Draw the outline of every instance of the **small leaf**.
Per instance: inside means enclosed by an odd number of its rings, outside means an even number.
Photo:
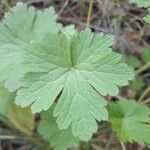
[[[41,134],[44,138],[45,139],[49,142],[52,147],[54,147],[54,150],[67,150],[67,149],[72,147],[74,146],[78,146],[78,139],[73,136],[71,132],[71,129],[69,128],[65,130],[59,130],[58,126],[57,128],[56,120],[53,116],[53,109],[49,109],[48,111],[40,113],[42,114],[42,119],[39,124],[38,129],[39,134]]]
[[[0,115],[6,116],[8,110],[11,105],[12,105],[14,101],[15,95],[14,93],[10,93],[7,89],[3,87],[2,83],[0,83]]]
[[[14,103],[15,97],[15,93],[11,93],[0,84],[0,115],[2,115],[8,119],[11,124],[12,122],[12,126],[13,124],[15,128],[19,129],[19,130],[28,134],[32,134],[32,131],[34,127],[34,118],[32,114],[30,109],[28,108],[23,108],[25,109],[16,106]]]
[[[139,61],[136,57],[132,56],[127,56],[125,59],[126,63],[134,68],[139,68],[141,65]]]
[[[142,58],[146,64],[147,63],[150,62],[150,48],[145,48],[144,50],[143,48],[142,54]]]
[[[148,14],[145,18],[144,16],[144,21],[150,24],[150,14]]]
[[[30,108],[22,108],[15,106],[17,105],[11,105],[13,106],[9,107],[7,114],[7,116],[9,120],[14,126],[17,129],[29,135],[32,135],[34,127],[34,117],[32,113],[31,112]]]
[[[142,89],[144,86],[144,82],[140,77],[136,77],[133,81],[131,81],[129,85],[130,87],[131,88],[136,91],[142,90]]]
[[[150,7],[150,0],[129,0],[130,3],[134,3],[137,4],[138,7],[142,7],[146,8]]]
[[[112,128],[117,134],[118,138],[125,142],[137,142],[141,144],[147,143],[148,145],[150,142],[150,108],[141,104],[136,102],[135,100],[125,101],[121,100],[123,101],[120,101],[115,103],[111,103],[108,108],[110,119],[111,125],[112,123]]]

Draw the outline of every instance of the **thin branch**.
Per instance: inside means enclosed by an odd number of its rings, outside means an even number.
[[[74,20],[70,18],[67,18],[59,16],[58,19],[61,21],[63,21],[71,23],[85,27],[87,27],[86,24],[86,23]],[[109,34],[113,34],[104,29],[97,26],[95,26],[91,24],[89,24],[88,27],[89,27],[100,32],[103,32]]]
[[[62,6],[58,13],[58,16],[60,16],[67,6],[69,2],[70,1],[66,0]]]
[[[15,136],[4,135],[0,135],[0,140],[10,140],[17,139],[17,137]]]
[[[125,146],[124,142],[120,141],[120,142],[122,149],[123,150],[127,150],[126,146]]]
[[[150,103],[150,98],[147,99],[140,103],[145,104]]]
[[[127,99],[123,97],[119,95],[115,97],[119,100],[125,100]]]
[[[91,18],[93,7],[93,0],[90,0],[89,8],[88,12],[87,23],[86,25],[88,26],[90,24]]]
[[[146,95],[150,93],[150,87],[148,87],[141,95],[138,101],[139,102],[140,102],[144,99]]]
[[[109,150],[112,143],[115,137],[115,133],[111,133],[111,134],[106,145],[104,150]]]
[[[150,69],[150,63],[148,63],[146,64],[138,69],[139,70],[135,71],[135,75],[137,76],[138,75],[144,71],[148,69]]]

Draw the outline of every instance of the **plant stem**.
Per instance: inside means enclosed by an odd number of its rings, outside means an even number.
[[[148,63],[146,64],[141,67],[136,71],[135,72],[135,76],[139,75],[141,73],[146,70],[150,68],[150,63]]]
[[[115,133],[111,133],[111,134],[106,145],[104,150],[109,150],[112,143],[115,137]]]
[[[124,142],[120,141],[120,142],[122,149],[123,150],[127,150],[126,146],[125,146]]]
[[[23,133],[26,138],[32,143],[36,145],[38,145],[42,148],[40,149],[50,150],[50,145],[49,144],[45,144],[41,138],[38,134],[34,133],[30,135],[29,134],[24,132],[25,133]],[[8,135],[0,135],[0,140],[9,140],[20,139],[20,137]],[[11,122],[7,122],[7,119],[2,116],[0,116],[0,119],[2,119],[2,122],[9,128],[14,128],[16,130]]]
[[[10,140],[17,139],[17,137],[13,136],[5,135],[1,135],[0,138],[0,140]]]
[[[145,104],[146,104],[150,102],[150,98],[148,99],[147,99],[140,103]]]
[[[148,87],[141,95],[138,101],[141,102],[145,96],[149,93],[150,93],[150,87]]]
[[[60,16],[67,6],[69,2],[70,1],[66,0],[62,6],[58,13],[58,16]]]
[[[87,24],[86,25],[88,26],[90,24],[91,18],[93,7],[93,0],[90,0],[89,8],[88,11]]]
[[[119,100],[125,100],[127,99],[123,97],[119,95],[115,97]]]

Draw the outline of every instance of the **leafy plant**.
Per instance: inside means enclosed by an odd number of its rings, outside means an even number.
[[[11,93],[5,88],[1,85],[0,86],[0,117],[0,121],[2,116],[2,118],[6,118],[10,121],[7,124],[25,133],[25,134],[32,135],[32,132],[34,128],[34,117],[29,108],[30,107],[26,108],[23,109],[19,107],[14,104],[15,97],[15,93]]]
[[[140,62],[137,60],[139,59],[137,59],[133,56],[129,56],[127,57],[126,58],[126,63],[134,68],[139,68],[140,66]]]
[[[144,87],[144,83],[142,79],[140,77],[136,77],[131,83],[130,81],[129,87],[132,87],[130,88],[136,91],[139,91],[140,90]]]
[[[134,70],[122,61],[121,55],[117,53],[112,49],[115,38],[111,35],[100,33],[95,34],[88,28],[80,32],[76,32],[73,25],[65,27],[56,22],[57,16],[52,7],[41,11],[37,10],[22,3],[18,3],[11,11],[6,13],[0,27],[0,79],[1,83],[0,92],[0,99],[1,105],[0,114],[8,118],[10,123],[16,128],[27,135],[32,138],[33,132],[36,128],[35,123],[35,113],[38,113],[40,117],[37,129],[38,133],[47,141],[51,144],[47,147],[52,147],[56,150],[65,150],[69,147],[78,146],[79,140],[87,141],[91,139],[93,134],[97,131],[98,127],[97,121],[107,121],[111,123],[113,132],[116,132],[119,139],[126,142],[137,142],[141,144],[150,144],[150,125],[149,120],[150,112],[149,107],[143,105],[133,100],[120,101],[115,103],[108,103],[104,96],[116,97],[119,93],[119,88],[123,86],[127,86],[130,80],[134,79]],[[129,64],[136,68],[140,67],[140,62],[131,57]],[[145,59],[145,53],[142,58],[147,62],[148,58]],[[14,101],[18,106],[14,105]]]
[[[150,136],[150,126],[149,122],[150,118],[150,109],[147,107],[137,103],[135,100],[132,100],[126,101],[123,100],[115,103],[111,103],[108,108],[110,117],[110,121],[112,125],[112,129],[115,131],[116,131],[118,137],[122,140],[126,142],[137,142],[142,144],[147,143],[147,145],[150,141],[149,142]]]
[[[69,128],[65,130],[59,130],[58,126],[57,128],[56,120],[53,116],[53,111],[54,107],[52,105],[52,108],[47,111],[43,112],[42,111],[41,118],[42,116],[42,121],[40,122],[38,127],[38,131],[44,138],[45,139],[49,142],[51,143],[49,144],[55,148],[55,150],[65,150],[70,147],[74,146],[78,146],[78,144],[79,140],[72,135],[71,130],[70,128]]]
[[[106,106],[106,102],[103,97],[98,94],[98,92],[103,95],[109,94],[114,96],[118,94],[118,86],[128,85],[128,80],[133,79],[133,70],[125,64],[120,62],[121,56],[113,52],[110,47],[113,43],[113,37],[109,35],[105,35],[101,33],[94,36],[90,29],[86,29],[86,30],[69,38],[63,34],[47,34],[41,41],[37,41],[30,44],[25,48],[22,55],[25,66],[30,66],[30,72],[26,74],[22,81],[21,88],[17,93],[16,104],[25,107],[32,104],[31,108],[34,113],[49,109],[59,94],[58,102],[54,110],[54,114],[57,118],[57,122],[60,129],[66,129],[71,125],[72,131],[74,136],[79,136],[83,140],[90,140],[92,133],[96,131],[97,127],[95,119],[99,120],[107,120],[108,116],[107,112],[104,106]]]
[[[30,43],[33,40],[40,38],[46,33],[48,32],[52,32],[54,33],[58,32],[61,26],[55,22],[56,20],[56,15],[54,12],[53,8],[45,9],[42,13],[41,11],[37,11],[32,7],[28,8],[25,4],[21,3],[19,3],[14,7],[12,11],[5,14],[3,22],[0,25],[0,77],[0,81],[4,81],[5,83],[5,87],[9,89],[10,91],[14,91],[18,89],[20,87],[19,85],[19,81],[27,71],[27,68],[22,68],[21,63],[21,53],[22,47],[26,44]]]

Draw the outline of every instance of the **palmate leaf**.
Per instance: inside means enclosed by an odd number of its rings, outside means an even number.
[[[129,100],[131,101],[120,101],[115,103],[111,103],[108,108],[109,111],[110,121],[112,125],[112,129],[116,132],[118,137],[122,140],[126,142],[137,142],[141,144],[147,143],[145,144],[150,144],[150,108],[148,108],[148,107],[138,103],[134,100]]]
[[[138,7],[142,7],[146,8],[150,7],[150,0],[129,0],[130,3],[134,3],[137,4]]]
[[[91,138],[93,132],[97,131],[97,125],[96,121],[107,120],[108,116],[107,110],[104,108],[107,104],[103,97],[101,95],[105,95],[109,94],[114,96],[118,94],[118,87],[127,85],[129,80],[133,79],[133,70],[125,64],[120,62],[121,58],[119,54],[114,53],[110,47],[113,43],[114,39],[112,36],[101,33],[94,36],[90,29],[86,29],[86,30],[69,37],[64,34],[48,34],[40,41],[34,42],[27,46],[23,52],[24,66],[30,66],[30,73],[26,74],[22,81],[22,88],[17,93],[16,104],[25,107],[32,104],[31,108],[34,113],[49,109],[56,99],[58,98],[57,104],[54,110],[54,116],[57,117],[57,123],[60,129],[66,129],[71,125],[72,132],[75,137],[78,137],[83,140],[87,140]]]
[[[59,130],[58,126],[57,128],[56,120],[53,116],[53,108],[49,109],[48,111],[44,112],[41,113],[42,120],[40,122],[38,126],[38,130],[39,134],[43,136],[45,140],[47,140],[50,144],[53,148],[54,146],[54,150],[67,150],[67,149],[72,147],[74,146],[78,146],[78,142],[79,140],[72,135],[71,130],[70,128],[69,128],[65,130]]]
[[[11,91],[15,91],[19,86],[19,79],[23,76],[27,69],[26,68],[22,68],[21,63],[20,65],[21,58],[20,54],[23,46],[31,41],[39,38],[45,34],[45,33],[50,32],[55,33],[59,31],[60,27],[61,26],[56,23],[56,17],[57,17],[53,9],[51,8],[45,9],[42,13],[41,11],[37,11],[32,7],[26,7],[28,6],[22,3],[18,3],[11,11],[6,13],[2,22],[0,25],[0,77],[0,81],[5,81],[5,87],[6,87]]]

